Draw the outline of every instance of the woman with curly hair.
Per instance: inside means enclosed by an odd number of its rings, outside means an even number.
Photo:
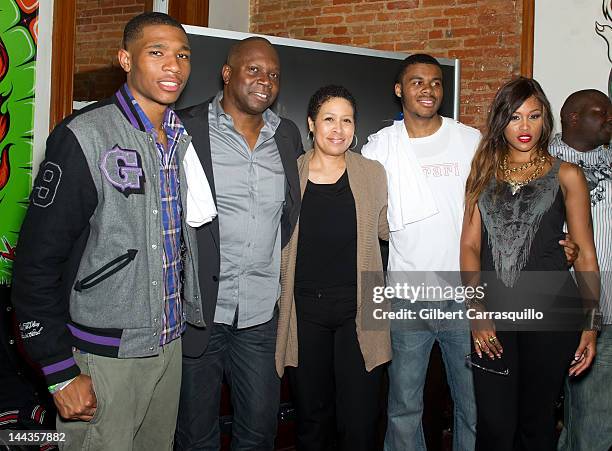
[[[295,367],[289,374],[297,414],[296,425],[297,439],[296,444],[299,451],[333,449],[351,451],[370,451],[378,448],[382,382],[384,365],[391,357],[389,326],[371,327],[363,326],[372,301],[363,293],[372,293],[372,283],[384,284],[379,239],[388,240],[387,205],[387,185],[385,171],[381,164],[351,151],[356,145],[355,127],[356,101],[345,87],[332,85],[321,88],[311,97],[308,109],[308,125],[314,148],[298,159],[302,201],[299,220],[290,242],[283,250],[281,269],[281,289],[276,357],[277,371],[282,376],[285,366]]]

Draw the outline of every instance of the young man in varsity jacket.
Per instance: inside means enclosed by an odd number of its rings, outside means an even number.
[[[183,220],[187,194],[183,160],[191,140],[169,105],[175,103],[190,74],[190,53],[187,35],[179,23],[163,13],[146,13],[132,19],[125,27],[123,46],[118,53],[119,62],[127,74],[127,82],[109,99],[95,104],[61,122],[47,140],[46,155],[36,179],[20,237],[14,273],[13,298],[23,341],[31,357],[40,364],[58,410],[57,431],[66,433],[65,450],[171,449],[177,414],[181,375],[181,336],[186,322],[203,325],[193,245],[196,239]]]

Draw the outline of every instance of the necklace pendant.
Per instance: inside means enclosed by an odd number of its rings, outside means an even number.
[[[521,186],[517,184],[513,184],[512,186],[511,184],[511,192],[513,196],[521,189]]]

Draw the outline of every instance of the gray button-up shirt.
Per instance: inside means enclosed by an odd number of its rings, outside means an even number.
[[[252,152],[244,137],[235,129],[232,118],[224,112],[220,102],[223,94],[221,90],[210,104],[208,115],[210,131],[210,141],[216,192],[220,237],[220,271],[219,290],[214,322],[232,325],[238,308],[237,327],[244,328],[264,323],[271,319],[280,293],[280,270],[281,236],[280,223],[285,196],[285,177],[281,159],[273,136],[280,122],[280,118],[268,108],[263,114],[264,125]]]

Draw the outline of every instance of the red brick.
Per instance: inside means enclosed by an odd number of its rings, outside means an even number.
[[[77,33],[87,33],[99,30],[97,25],[77,25],[76,29]]]
[[[346,18],[346,23],[365,22],[370,22],[368,23],[374,22],[377,16],[376,14],[370,13],[366,13],[362,14],[357,14],[347,15]]]
[[[274,11],[278,9],[279,5],[274,2],[270,2],[266,3],[259,3],[257,7],[257,11],[260,12],[269,12]]]
[[[339,14],[352,13],[353,11],[353,6],[347,5],[342,5],[340,6],[336,6],[324,7],[321,9],[321,13],[324,14]]]
[[[425,46],[425,41],[410,41],[408,42],[400,42],[395,45],[395,50],[401,52],[413,53],[415,51],[420,50],[424,50]]]
[[[453,39],[434,39],[436,40],[431,40],[427,43],[427,47],[433,49],[447,49],[460,47],[460,41]]]
[[[437,28],[439,27],[441,28],[448,27],[449,25],[449,19],[434,19],[433,22],[433,26]]]
[[[285,15],[281,12],[275,12],[277,13],[266,14],[265,19],[266,22],[277,22],[282,21],[285,17]]]
[[[470,22],[470,18],[468,17],[454,17],[450,19],[450,26],[453,27],[463,27],[467,26]]]
[[[95,17],[100,15],[101,14],[101,10],[100,8],[94,9],[79,9],[77,6],[77,17]]]
[[[361,46],[365,47],[366,45],[370,44],[371,40],[370,41],[370,36],[353,36],[352,41],[353,45]]]
[[[119,6],[120,7],[103,7],[102,10],[102,15],[111,15],[120,14],[123,12],[123,8]]]
[[[291,29],[295,27],[299,28],[301,27],[314,25],[315,21],[314,22],[314,18],[303,18],[299,19],[289,20],[286,22],[287,28]]]
[[[449,50],[449,56],[453,58],[457,58],[461,59],[473,57],[481,57],[483,54],[483,49],[477,48],[470,49],[457,49]]]
[[[355,6],[356,11],[354,12],[379,12],[384,10],[384,4],[380,2],[376,2],[378,3],[370,3],[360,4]]]
[[[385,32],[389,32],[398,31],[398,23],[396,22],[389,22],[387,23],[383,23],[382,26],[382,31]]]
[[[481,36],[483,37],[464,39],[463,43],[465,47],[485,47],[497,45],[499,44],[499,36]]]
[[[454,28],[450,30],[449,30],[453,37],[477,36],[481,34],[481,29],[477,28]]]
[[[122,17],[122,21],[127,22],[128,19],[132,17],[132,15],[126,16],[124,16],[120,14],[115,14],[117,15],[103,15],[95,16],[91,17],[91,23],[96,24],[111,24],[116,21],[118,17]]]
[[[136,5],[134,6],[124,7],[123,9],[123,13],[129,13],[135,15],[139,14],[145,11],[143,5]]]
[[[350,37],[346,37],[335,36],[335,37],[322,38],[322,42],[328,43],[341,44],[345,45],[351,43],[351,39]]]
[[[326,25],[328,26],[323,26],[318,28],[319,30],[319,35],[322,36],[331,35],[333,32],[333,26],[331,25]]]
[[[373,49],[388,51],[394,51],[394,45],[392,44],[377,44],[372,46]]]
[[[302,9],[294,11],[293,17],[297,18],[304,17],[316,17],[321,15],[321,8],[312,8],[310,9]]]
[[[447,8],[443,10],[443,16],[458,16],[467,17],[478,14],[478,8],[474,7],[456,7],[454,8]]]
[[[401,0],[399,1],[391,1],[387,3],[386,7],[390,10],[407,9],[416,8],[420,5],[418,0]]]
[[[372,42],[376,43],[387,42],[394,42],[397,38],[397,34],[393,33],[389,33],[385,34],[381,34],[376,34],[372,36]]]
[[[421,7],[440,6],[448,6],[456,4],[456,0],[422,0]]]
[[[267,23],[261,26],[260,29],[262,33],[265,33],[273,31],[283,30],[285,27],[284,28],[284,23],[280,22],[275,22],[277,23]]]
[[[317,17],[315,20],[316,24],[338,24],[343,22],[344,20],[343,16],[320,16],[322,17]]]
[[[366,32],[371,33],[377,33],[381,31],[382,31],[382,25],[380,24],[370,24],[372,25],[367,25],[365,26]]]
[[[421,9],[417,9],[412,12],[412,17],[417,19],[422,18],[440,18],[445,16],[442,9],[438,8],[425,8]]]

